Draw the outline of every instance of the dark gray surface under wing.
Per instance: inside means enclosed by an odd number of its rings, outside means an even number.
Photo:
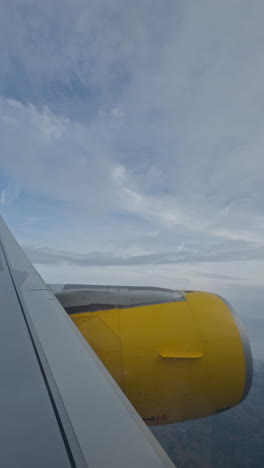
[[[59,427],[36,355],[16,292],[5,259],[1,243],[0,244],[0,339],[0,466],[5,468],[58,467],[67,467],[71,466]]]
[[[0,216],[0,234],[15,288],[29,326],[51,396],[56,414],[61,422],[60,428],[64,434],[64,440],[74,461],[73,466],[95,468],[158,468],[165,467],[170,468],[174,466],[156,440],[80,333],[50,290],[25,255]],[[30,451],[30,440],[22,434],[23,442]],[[52,462],[42,466],[63,466],[67,467],[67,462],[63,464]],[[47,437],[45,425],[40,431],[40,438]],[[47,450],[52,451],[52,445],[47,438]],[[41,466],[34,462],[26,466]],[[0,400],[0,410],[4,402]],[[20,468],[21,464],[13,465]],[[8,436],[8,441],[13,439]]]

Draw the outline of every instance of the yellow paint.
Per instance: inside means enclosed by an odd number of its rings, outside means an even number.
[[[123,371],[121,351],[121,343],[119,325],[119,310],[110,310],[110,311],[87,313],[82,313],[70,316],[72,319],[105,366],[121,388],[123,388]]]
[[[196,292],[187,295],[188,300],[199,328],[199,333],[203,342],[208,366],[207,379],[207,391],[211,398],[214,407],[218,410],[222,408],[236,405],[241,399],[243,393],[245,378],[245,365],[243,349],[240,336],[233,317],[228,308],[218,296],[207,293]]]
[[[170,423],[209,415],[219,410],[239,403],[243,392],[245,377],[245,369],[242,345],[235,323],[227,307],[217,295],[195,292],[186,294],[186,301],[77,314],[71,316],[72,319],[141,416],[150,424]]]

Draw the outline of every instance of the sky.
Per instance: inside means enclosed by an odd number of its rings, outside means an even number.
[[[179,289],[199,289],[212,291],[227,297],[246,319],[256,323],[263,318],[264,252],[264,180],[264,96],[263,79],[264,5],[262,0],[224,0],[220,2],[209,0],[136,0],[132,2],[117,0],[48,0],[41,2],[30,0],[0,0],[0,40],[2,45],[0,63],[0,212],[46,282],[65,283],[149,285]]]

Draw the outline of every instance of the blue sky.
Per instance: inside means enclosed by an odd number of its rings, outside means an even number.
[[[249,299],[261,302],[264,279],[264,220],[263,216],[264,180],[264,99],[263,76],[264,6],[262,1],[163,1],[137,0],[133,2],[93,0],[36,2],[32,0],[14,1],[2,0],[0,7],[0,38],[3,45],[0,66],[0,208],[5,219],[45,279],[50,282],[145,284],[177,288],[198,288],[222,293],[243,311]],[[261,308],[256,306],[252,314],[262,316]]]

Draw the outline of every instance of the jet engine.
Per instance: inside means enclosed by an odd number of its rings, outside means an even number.
[[[168,424],[203,417],[226,410],[240,403],[247,395],[251,387],[252,375],[252,358],[249,342],[243,327],[231,305],[221,297],[210,293],[194,291],[181,291],[158,288],[136,287],[72,285],[50,285],[53,291],[73,321],[140,415],[148,425]]]

